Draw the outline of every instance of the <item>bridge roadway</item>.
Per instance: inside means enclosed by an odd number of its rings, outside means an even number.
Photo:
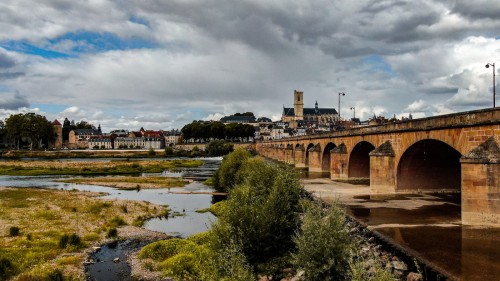
[[[261,155],[291,164],[297,167],[307,168],[310,172],[329,173],[332,180],[344,180],[369,179],[371,195],[407,193],[446,192],[461,192],[462,225],[500,226],[500,108],[493,108],[385,124],[384,125],[360,127],[341,131],[258,142],[256,146],[257,152]]]

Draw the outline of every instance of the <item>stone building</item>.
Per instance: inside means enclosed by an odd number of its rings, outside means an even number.
[[[325,127],[333,125],[333,123],[339,120],[338,112],[333,108],[319,108],[317,100],[314,108],[304,108],[304,97],[303,92],[294,90],[294,108],[288,108],[284,107],[281,120],[284,122],[288,122],[290,128],[307,127],[313,126],[314,127]]]
[[[63,142],[62,135],[62,125],[58,120],[54,120],[52,123],[52,125],[54,129],[55,138],[54,139],[50,144],[49,142],[49,148],[54,149],[61,149],[62,147]]]
[[[71,130],[69,133],[68,147],[71,149],[78,149],[89,148],[89,144],[88,142],[90,138],[100,137],[104,134],[100,131],[100,125],[98,130],[92,129],[81,129]]]

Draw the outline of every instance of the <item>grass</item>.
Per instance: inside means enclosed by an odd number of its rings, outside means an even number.
[[[80,161],[59,161],[55,160],[31,161],[24,161],[13,160],[0,163],[0,175],[25,176],[52,175],[131,175],[143,173],[160,173],[168,169],[187,167],[197,167],[203,165],[202,160],[152,160],[122,161],[111,161],[107,162],[99,161],[92,161],[83,163]]]
[[[130,225],[141,218],[148,218],[162,215],[168,210],[164,207],[151,205],[146,202],[114,200],[104,200],[97,197],[98,193],[43,189],[21,188],[0,188],[0,208],[3,212],[0,221],[0,280],[18,279],[23,280],[40,280],[30,278],[36,276],[49,276],[63,274],[68,280],[83,280],[83,271],[81,264],[85,256],[83,252],[85,248],[104,240],[108,230],[126,224]],[[14,227],[18,228],[19,235],[11,236],[9,230]],[[125,207],[127,212],[122,212]]]
[[[182,187],[189,183],[189,181],[178,178],[164,177],[97,177],[95,178],[83,178],[63,179],[58,181],[69,183],[89,184],[106,186],[111,187],[117,188],[125,190],[134,190],[144,188],[163,188],[178,187]]]

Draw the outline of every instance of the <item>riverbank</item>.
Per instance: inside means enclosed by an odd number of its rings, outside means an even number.
[[[116,237],[134,236],[129,233],[144,232],[133,225],[141,225],[146,219],[164,215],[168,212],[166,206],[158,206],[142,201],[118,200],[108,200],[100,198],[101,193],[32,188],[12,188],[0,187],[0,258],[2,269],[0,279],[4,280],[15,276],[26,279],[34,277],[43,278],[58,276],[80,280],[84,280],[84,270],[83,263],[86,258],[88,249],[102,244]],[[128,228],[119,228],[127,224]]]
[[[95,177],[75,178],[55,180],[58,182],[72,183],[94,185],[105,186],[125,190],[153,189],[157,189],[177,187],[183,187],[193,181],[190,180],[185,180],[180,178],[174,177],[162,177],[151,176],[147,177]]]
[[[150,160],[109,161],[96,160],[83,162],[79,160],[47,160],[25,161],[12,160],[0,162],[0,175],[27,176],[54,175],[128,175],[144,173],[160,173],[169,169],[193,167],[198,167],[203,165],[203,161],[190,159],[162,160],[155,160]]]

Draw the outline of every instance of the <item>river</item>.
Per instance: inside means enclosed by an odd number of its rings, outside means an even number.
[[[465,226],[461,224],[461,198],[460,193],[450,194],[411,194],[405,195],[371,196],[369,186],[334,182],[322,175],[316,175],[306,176],[302,180],[307,190],[326,201],[337,200],[347,205],[348,213],[373,231],[379,233],[395,242],[416,256],[426,261],[436,268],[455,279],[467,281],[500,280],[500,228],[486,228]]]

